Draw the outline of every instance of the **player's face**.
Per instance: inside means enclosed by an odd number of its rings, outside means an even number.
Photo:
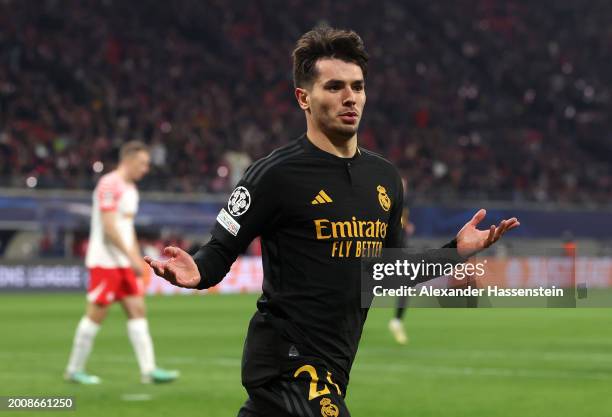
[[[144,151],[139,151],[126,160],[130,178],[134,181],[138,181],[142,179],[149,171],[150,163],[150,156],[148,152]]]
[[[327,136],[348,139],[352,138],[356,133],[362,116],[366,100],[364,77],[361,69],[357,64],[333,58],[326,58],[316,61],[317,77],[310,88],[306,90],[307,109],[310,113],[312,120]]]

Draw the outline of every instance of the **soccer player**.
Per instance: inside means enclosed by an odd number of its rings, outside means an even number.
[[[94,191],[89,244],[85,261],[90,273],[86,313],[79,322],[74,339],[72,350],[65,373],[65,380],[83,384],[100,384],[100,378],[85,372],[85,366],[96,335],[107,314],[109,306],[116,301],[120,302],[127,316],[127,332],[134,349],[141,372],[141,382],[146,383],[170,382],[177,378],[178,372],[156,368],[153,346],[145,313],[144,290],[142,281],[143,265],[134,226],[134,218],[137,212],[139,196],[135,183],[141,179],[149,170],[150,158],[149,151],[143,143],[132,141],[124,144],[120,150],[120,159],[117,169],[101,177]]]
[[[177,286],[203,289],[219,284],[237,257],[255,236],[261,236],[264,278],[263,291],[249,326],[243,353],[242,380],[249,397],[239,412],[239,417],[270,416],[350,416],[344,400],[350,372],[368,310],[361,307],[360,281],[360,257],[378,255],[381,248],[401,247],[403,194],[400,176],[392,164],[377,154],[358,146],[357,131],[366,100],[365,81],[368,60],[362,40],[355,32],[328,28],[319,28],[302,35],[293,52],[295,97],[306,118],[306,134],[251,165],[219,213],[210,240],[192,257],[177,247],[164,248],[168,260],[160,261],[145,257],[156,273]],[[515,217],[485,231],[475,228],[486,214],[481,209],[458,233],[456,239],[447,245],[460,259],[486,248],[519,223]],[[396,90],[386,94],[402,94]]]

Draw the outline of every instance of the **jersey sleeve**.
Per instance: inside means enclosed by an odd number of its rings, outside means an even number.
[[[95,196],[97,200],[99,207],[101,211],[115,211],[121,196],[121,190],[119,184],[115,181],[108,177],[101,179],[98,185]]]
[[[403,240],[404,234],[402,222],[402,215],[404,204],[403,184],[399,173],[396,173],[396,185],[394,202],[392,201],[391,211],[389,219],[388,232],[385,242],[384,248],[402,248],[404,244]]]
[[[264,234],[275,226],[280,216],[280,201],[282,197],[279,193],[278,177],[271,173],[267,173],[255,183],[243,178],[237,185],[231,194],[227,202],[221,209],[217,216],[215,225],[211,235],[236,254],[243,253],[254,238]]]

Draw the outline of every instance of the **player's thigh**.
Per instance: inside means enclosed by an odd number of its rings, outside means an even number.
[[[120,278],[120,282],[117,294],[117,299],[121,304],[129,318],[141,318],[145,316],[146,312],[144,298],[144,290],[142,282],[142,279],[138,279],[131,268],[122,268],[119,270]]]
[[[126,314],[129,319],[142,318],[146,317],[146,307],[144,297],[140,295],[133,296],[126,296],[120,299],[119,301],[123,308]]]
[[[106,317],[108,313],[109,304],[101,305],[89,302],[86,308],[86,314],[89,319],[98,324],[102,323]]]
[[[237,415],[237,417],[265,417],[266,415],[267,414],[262,414],[262,411],[257,409],[257,407],[249,397],[244,404],[240,409]]]
[[[86,297],[88,302],[88,312],[95,316],[98,316],[106,311],[107,307],[115,301],[120,283],[120,277],[116,268],[89,268],[89,283]]]
[[[249,398],[239,413],[238,417],[255,417],[259,416],[274,417],[351,417],[343,398],[334,387],[320,381],[316,382],[301,378],[297,379],[291,378],[278,378],[260,387],[248,389]]]
[[[321,380],[317,381],[313,381],[304,379],[283,380],[281,384],[288,399],[287,404],[287,408],[291,410],[292,416],[315,417],[321,416],[328,417],[350,417],[350,413],[345,403],[344,399],[337,390],[335,386],[325,383]]]

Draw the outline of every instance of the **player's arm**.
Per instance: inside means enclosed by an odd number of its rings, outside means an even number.
[[[139,265],[142,265],[142,255],[138,238],[135,228],[133,230],[133,240],[132,251],[132,255],[135,260],[138,260]],[[141,274],[137,274],[137,276],[141,277],[144,272],[141,268]]]
[[[458,233],[455,240],[458,253],[463,257],[467,258],[476,254],[489,247],[499,240],[506,232],[520,226],[520,223],[516,217],[502,220],[498,226],[492,225],[487,230],[481,230],[477,229],[478,224],[484,220],[486,213],[486,209],[480,209],[473,217],[470,221],[466,223]]]
[[[112,210],[103,210],[101,214],[102,223],[105,236],[112,244],[128,257],[130,261],[131,267],[134,271],[136,275],[141,276],[142,274],[142,266],[141,266],[139,253],[133,248],[128,247],[118,230],[116,226],[116,220],[117,212]],[[137,240],[135,240],[135,244],[137,247]]]
[[[153,268],[156,274],[164,278],[175,286],[189,288],[206,289],[216,285],[223,279],[240,253],[230,249],[213,236],[210,241],[201,247],[195,255],[191,256],[181,248],[173,247],[168,247],[164,249],[164,255],[170,258],[166,261],[157,261],[148,256],[143,259]]]
[[[445,245],[440,249],[434,249],[426,251],[420,254],[410,255],[412,262],[424,262],[431,265],[440,264],[444,265],[449,263],[454,264],[466,262],[468,258],[489,247],[501,238],[506,232],[519,226],[520,224],[516,218],[502,220],[498,226],[492,225],[488,230],[479,230],[475,227],[485,218],[486,210],[480,209],[473,217],[470,221],[466,223],[458,233],[455,239]],[[414,285],[433,279],[439,275],[423,273],[413,280]],[[432,271],[437,270],[444,270],[444,268],[431,268]]]
[[[427,264],[445,264],[450,263],[455,264],[467,261],[469,257],[489,247],[502,237],[504,233],[521,225],[516,218],[502,220],[498,226],[493,225],[487,230],[477,230],[477,226],[484,218],[487,211],[481,208],[470,221],[463,226],[454,239],[446,244],[442,248],[428,250],[421,253],[407,254],[413,263],[425,262]],[[403,233],[401,220],[403,207],[403,188],[398,174],[397,179],[398,183],[395,203],[392,207],[389,224],[389,232],[385,244],[386,248],[403,248]],[[413,281],[415,285],[436,277],[435,275],[422,274]],[[432,271],[438,268],[431,268]]]
[[[134,257],[135,258],[141,260],[142,258],[140,247],[137,235],[135,229],[133,229],[133,240],[132,253]]]
[[[164,248],[164,254],[170,258],[166,261],[157,261],[148,256],[144,258],[157,274],[176,286],[189,288],[206,289],[218,284],[225,276],[236,259],[248,246],[255,237],[264,233],[275,224],[280,216],[280,203],[277,180],[279,176],[275,176],[268,172],[255,182],[246,180],[249,171],[238,184],[231,196],[226,206],[222,208],[213,227],[211,240],[199,249],[197,253],[192,257],[184,251],[175,247]]]
[[[405,247],[403,225],[404,202],[403,187],[399,172],[396,176],[396,191],[390,212],[388,232],[385,241],[384,248],[390,248],[402,249]],[[428,264],[447,263],[458,263],[464,261],[457,252],[456,247],[456,241],[453,240],[439,249],[433,249],[417,253],[404,252],[403,254],[411,263],[416,264],[423,262]],[[436,277],[422,274],[413,280],[414,285]]]

